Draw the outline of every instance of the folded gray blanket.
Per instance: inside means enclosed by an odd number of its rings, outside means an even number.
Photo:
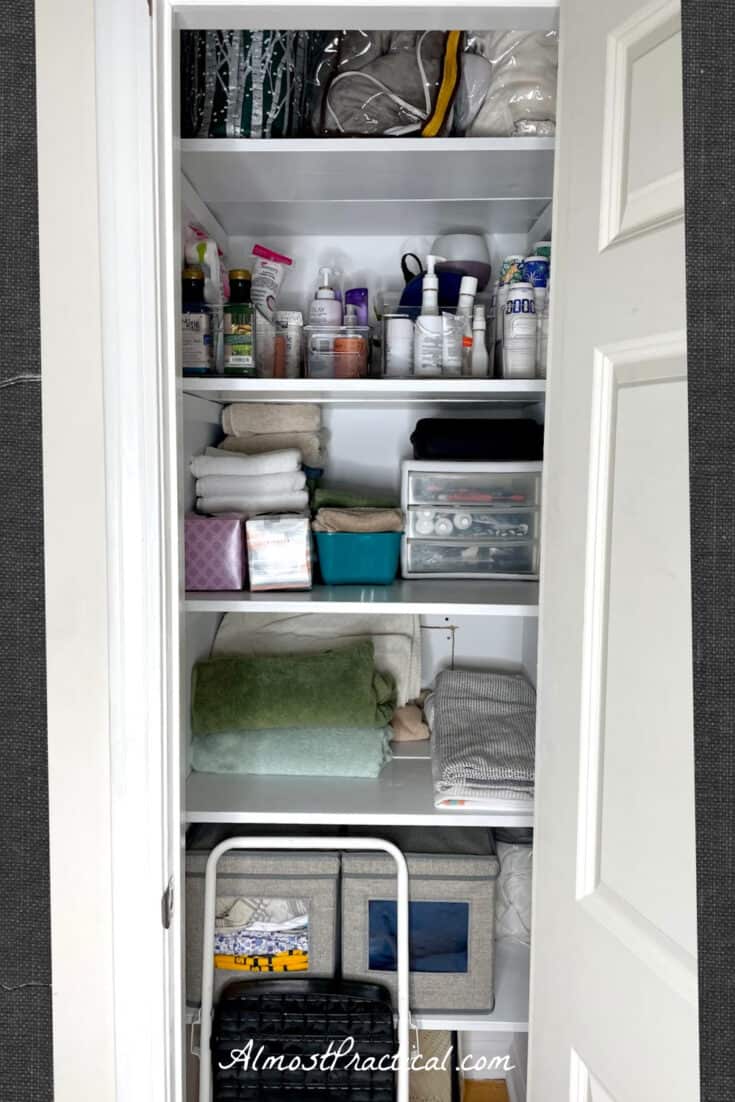
[[[535,748],[535,690],[523,675],[458,670],[438,674],[433,701],[432,748],[432,766],[436,793],[440,796],[461,787],[469,793],[490,794],[498,798],[526,798],[533,793]]]

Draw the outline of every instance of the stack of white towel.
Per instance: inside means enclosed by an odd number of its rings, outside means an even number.
[[[228,454],[217,448],[207,448],[205,454],[191,459],[191,471],[196,480],[197,511],[204,514],[236,513],[246,517],[269,513],[301,512],[308,507],[308,494],[305,488],[306,477],[301,467],[301,454],[296,448],[280,450],[254,456]]]
[[[303,403],[249,403],[245,402],[224,407],[221,424],[226,435],[221,445],[221,450],[253,456],[284,449],[297,449],[300,453],[303,464],[309,467],[323,469],[326,463],[324,434],[321,428],[321,409],[319,405]]]

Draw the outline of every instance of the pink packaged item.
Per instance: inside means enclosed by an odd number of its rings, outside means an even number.
[[[227,515],[208,517],[189,513],[185,518],[185,584],[188,591],[208,591],[239,590],[244,589],[245,575],[245,554],[243,521],[239,516]]]

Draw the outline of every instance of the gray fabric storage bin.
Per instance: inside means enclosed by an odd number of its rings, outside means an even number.
[[[335,976],[337,893],[340,864],[339,854],[313,852],[233,852],[223,855],[218,864],[217,887],[217,914],[228,908],[239,898],[306,899],[309,918],[308,947],[308,970],[296,972],[268,972],[268,978],[310,978]],[[186,994],[188,1005],[199,1006],[201,997],[202,929],[204,902],[204,880],[208,851],[195,850],[186,853]],[[216,999],[223,986],[234,979],[263,978],[264,973],[216,968],[214,978],[214,995]]]
[[[488,831],[459,828],[411,829],[374,830],[399,846],[406,855],[409,872],[411,905],[429,901],[439,907],[426,909],[424,917],[430,920],[435,912],[445,919],[455,911],[451,904],[461,905],[456,911],[457,929],[461,929],[462,951],[445,959],[442,971],[411,970],[411,1007],[413,1011],[445,1011],[488,1012],[494,1008],[494,941],[495,895],[499,866]],[[386,958],[380,955],[391,939],[382,926],[381,901],[395,901],[396,893],[395,869],[391,858],[378,854],[343,853],[342,858],[342,962],[344,978],[385,984],[396,994],[396,971],[386,969]],[[439,946],[443,937],[451,938],[454,920],[439,926],[428,938]],[[412,912],[412,956],[423,935],[414,935],[414,916]],[[429,954],[435,967],[442,955],[440,951]]]

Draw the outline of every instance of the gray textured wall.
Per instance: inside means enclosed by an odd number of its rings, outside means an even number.
[[[40,383],[17,377],[40,373],[38,306],[38,261],[33,0],[5,0],[0,9],[0,230],[4,261],[0,267],[0,823],[3,831],[0,852],[0,1099],[4,1102],[44,1102],[52,1098],[48,813],[45,699],[43,541]]]
[[[702,1102],[733,1102],[735,1095],[735,712],[735,493],[735,170],[735,0],[683,0],[685,125],[685,158],[692,547],[696,786],[697,816]]]

